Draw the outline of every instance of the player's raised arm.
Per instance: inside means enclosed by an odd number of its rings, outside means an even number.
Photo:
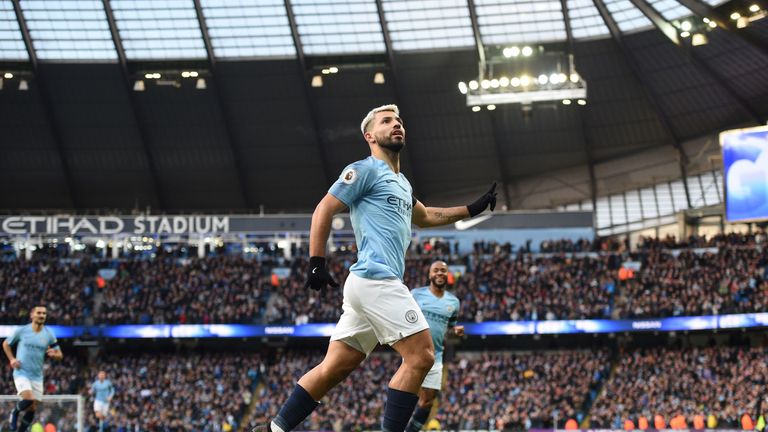
[[[310,259],[307,280],[305,284],[305,288],[311,288],[315,290],[322,291],[326,289],[328,284],[335,288],[339,286],[337,282],[332,279],[326,267],[325,252],[326,245],[330,232],[332,219],[334,215],[344,210],[346,206],[343,202],[328,192],[317,206],[312,217],[310,232]]]
[[[494,183],[488,192],[487,192],[471,204],[464,206],[444,208],[432,207],[425,207],[420,201],[416,200],[413,209],[412,220],[415,225],[422,228],[431,227],[450,224],[469,217],[473,217],[483,212],[488,206],[492,212],[496,205],[496,183]]]

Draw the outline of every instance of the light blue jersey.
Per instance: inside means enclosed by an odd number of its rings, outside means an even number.
[[[459,300],[456,296],[446,290],[441,298],[436,297],[428,286],[414,289],[410,292],[421,309],[429,325],[435,351],[435,363],[441,363],[443,355],[445,334],[449,327],[454,327],[457,323],[460,304]]]
[[[96,379],[93,383],[91,387],[94,393],[94,400],[102,402],[107,403],[112,396],[114,395],[115,391],[113,386],[110,380],[106,379],[103,381]]]
[[[389,278],[403,279],[404,271],[404,256],[411,239],[412,212],[414,201],[411,185],[402,173],[395,174],[385,162],[371,156],[363,160],[355,162],[345,168],[340,177],[332,186],[329,192],[349,207],[358,250],[358,260],[349,270],[360,277],[377,280]]]
[[[43,381],[43,364],[46,354],[47,348],[58,348],[57,340],[52,331],[44,326],[39,332],[35,332],[32,327],[32,323],[17,328],[8,340],[10,346],[18,344],[16,352],[16,357],[21,363],[20,369],[13,369],[13,377],[25,377],[30,380],[39,381]]]

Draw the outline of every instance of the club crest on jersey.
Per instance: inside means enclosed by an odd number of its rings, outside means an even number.
[[[405,318],[407,322],[411,323],[415,323],[418,319],[418,315],[415,310],[408,310],[405,315]]]
[[[353,169],[347,169],[342,175],[342,182],[346,184],[352,184],[357,178],[357,174],[355,170]]]
[[[447,312],[452,313],[454,311],[454,307],[451,305],[446,306]]]

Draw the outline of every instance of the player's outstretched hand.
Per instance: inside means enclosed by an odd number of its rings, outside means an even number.
[[[495,210],[497,199],[497,193],[495,190],[497,184],[494,182],[492,186],[487,193],[486,193],[477,200],[467,206],[470,216],[473,217],[483,212],[486,208],[490,207],[491,211]]]
[[[19,369],[21,366],[21,361],[17,360],[19,359],[15,359],[10,362],[10,366],[14,369]]]
[[[317,291],[325,292],[329,284],[334,288],[338,288],[339,284],[333,280],[326,267],[326,261],[324,257],[312,256],[314,257],[310,257],[308,273],[305,288],[311,288]]]

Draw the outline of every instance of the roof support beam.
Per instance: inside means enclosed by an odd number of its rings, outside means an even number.
[[[28,55],[32,66],[33,73],[36,78],[36,83],[43,107],[46,122],[49,126],[55,149],[61,164],[66,188],[69,194],[72,207],[76,209],[80,209],[81,202],[73,181],[72,171],[67,158],[67,154],[63,144],[61,130],[57,121],[51,98],[47,91],[33,44],[31,38],[20,4],[20,0],[12,0],[14,10]]]
[[[485,64],[485,52],[480,31],[479,26],[476,10],[476,6],[473,0],[467,0],[471,23],[476,46],[478,53],[478,59],[480,63]],[[485,72],[482,67],[482,65],[479,65],[479,75],[481,79]]]
[[[210,69],[212,85],[212,89],[215,94],[219,110],[221,114],[224,125],[224,130],[227,144],[233,157],[233,164],[243,204],[249,209],[254,207],[247,185],[248,185],[244,173],[246,172],[245,159],[242,154],[239,147],[235,141],[233,132],[232,117],[227,104],[224,99],[211,40],[205,20],[200,0],[193,0],[199,26],[202,34]]]
[[[764,124],[763,119],[753,107],[737,93],[733,86],[716,71],[697,56],[695,50],[691,49],[687,49],[686,45],[682,44],[675,27],[666,21],[663,16],[656,11],[646,0],[630,0],[633,4],[641,10],[645,16],[651,20],[655,27],[659,30],[671,41],[680,48],[685,50],[686,57],[696,68],[702,71],[718,84],[752,120],[759,124]]]
[[[640,70],[639,66],[622,39],[622,33],[607,8],[603,0],[593,0],[594,3],[610,32],[613,39],[617,45],[630,71],[642,90],[646,99],[656,114],[663,128],[670,139],[670,143],[677,152],[681,176],[683,180],[688,207],[691,208],[691,203],[690,194],[687,182],[687,167],[688,159],[680,142],[680,139],[674,131],[670,121],[664,113],[658,101],[658,95],[656,95],[651,84]]]
[[[311,124],[315,134],[317,147],[321,163],[323,177],[328,185],[334,181],[334,177],[331,175],[323,137],[319,128],[319,123],[317,117],[317,104],[313,96],[310,84],[311,76],[307,64],[294,13],[292,7],[291,0],[284,0],[284,4],[289,22],[292,36],[297,55],[302,83],[305,94],[305,100],[307,101]]]
[[[400,108],[403,100],[401,96],[402,92],[397,79],[398,74],[391,37],[385,17],[382,0],[376,0],[378,15],[384,38],[385,46],[388,62],[389,69],[392,73],[390,78],[394,92],[395,103]],[[413,184],[413,188],[417,193],[421,191],[422,195],[424,190],[419,187],[421,185],[419,171],[415,166],[409,152],[401,153],[401,157],[406,160],[412,171],[411,179]]]
[[[720,28],[727,29],[729,33],[735,35],[740,38],[745,42],[762,52],[764,55],[768,56],[768,43],[761,39],[755,36],[746,29],[738,29],[735,24],[730,18],[701,0],[677,0],[682,4],[700,17],[706,17],[716,22]]]
[[[509,191],[510,185],[510,179],[505,166],[505,162],[502,157],[502,139],[497,136],[495,113],[490,113],[490,122],[492,130],[492,135],[496,152],[496,158],[498,162],[498,169],[502,188],[507,209],[511,209],[512,205],[511,196]],[[485,62],[485,53],[479,28],[475,4],[474,0],[467,0],[467,4],[469,11],[472,28],[476,46],[478,52],[479,70],[479,75],[481,78],[484,74],[483,65]]]
[[[588,131],[584,110],[579,107],[576,107],[579,113],[580,124],[584,146],[584,151],[587,162],[590,190],[590,199],[592,203],[593,209],[596,209],[597,193],[597,181],[595,173],[595,165],[591,149],[590,142],[587,131]],[[561,0],[561,6],[563,13],[567,39],[567,53],[571,68],[573,65],[572,57],[574,54],[574,42],[567,3],[567,0]],[[571,73],[574,71],[570,70],[567,72]]]
[[[102,0],[110,30],[111,36],[117,52],[122,74],[125,82],[125,88],[137,129],[139,133],[140,142],[143,153],[148,165],[150,180],[160,209],[167,209],[166,204],[165,195],[158,179],[158,170],[148,144],[149,140],[149,135],[140,112],[136,98],[135,92],[131,90],[132,82],[131,77],[128,67],[126,54],[119,35],[113,11],[109,0]]]
[[[498,169],[501,180],[505,202],[507,209],[512,209],[511,196],[510,196],[508,183],[509,181],[507,171],[505,168],[504,160],[502,158],[502,150],[501,143],[503,139],[499,135],[497,124],[497,114],[498,110],[488,113],[489,115],[492,132],[492,136],[496,152],[496,157],[498,164]]]
[[[585,114],[580,108],[579,112],[580,120],[580,124],[583,136],[584,144],[584,149],[587,160],[587,165],[589,178],[590,192],[590,199],[592,203],[592,207],[596,214],[598,192],[594,158],[591,149],[591,141],[588,132],[589,129],[586,123]]]
[[[630,0],[653,24],[662,33],[677,46],[681,46],[681,42],[676,28],[672,25],[657,11],[648,3],[644,0]]]

